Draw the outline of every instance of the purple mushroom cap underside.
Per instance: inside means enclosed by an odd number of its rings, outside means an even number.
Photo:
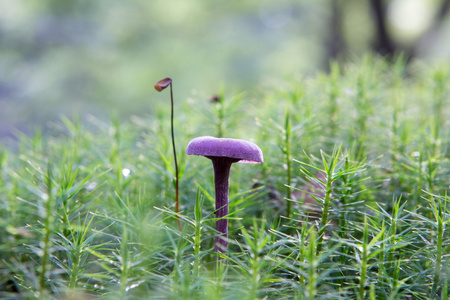
[[[186,154],[191,155],[197,155],[209,157],[227,157],[240,160],[237,162],[246,163],[263,163],[263,154],[260,148],[255,144],[251,142],[239,139],[225,138],[217,138],[209,136],[201,136],[203,137],[198,137],[191,140],[186,149]]]

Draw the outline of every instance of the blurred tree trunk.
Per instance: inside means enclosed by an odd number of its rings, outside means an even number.
[[[371,7],[376,30],[376,40],[373,46],[374,50],[378,53],[382,55],[391,56],[398,50],[387,28],[386,19],[386,9],[385,4],[383,0],[370,0]]]
[[[440,4],[433,22],[423,35],[416,40],[411,46],[406,49],[400,47],[393,38],[387,27],[386,4],[386,0],[369,0],[372,12],[373,20],[376,30],[376,39],[374,42],[373,47],[374,51],[384,56],[390,57],[392,58],[397,52],[404,52],[409,60],[416,56],[418,48],[433,37],[442,25],[450,10],[450,0],[443,0]]]
[[[328,60],[337,60],[342,59],[346,49],[345,39],[344,36],[342,26],[343,15],[342,10],[342,0],[331,0],[331,16],[329,24],[330,29],[328,38],[326,42],[327,46],[327,56]]]

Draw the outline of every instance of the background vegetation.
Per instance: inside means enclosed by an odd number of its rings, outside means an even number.
[[[61,114],[70,116],[78,110],[81,120],[89,113],[105,121],[114,110],[127,119],[130,115],[144,116],[156,113],[157,102],[165,98],[153,96],[153,83],[165,76],[171,76],[177,84],[175,92],[178,99],[218,94],[222,82],[235,91],[245,90],[249,93],[283,79],[298,79],[328,68],[330,59],[351,60],[371,50],[386,56],[403,50],[410,58],[419,58],[432,63],[448,60],[450,51],[448,12],[450,0],[313,0],[279,0],[213,1],[199,0],[71,1],[52,0],[28,1],[0,0],[0,130],[2,136],[13,135],[15,129],[28,133],[50,121],[57,120]]]

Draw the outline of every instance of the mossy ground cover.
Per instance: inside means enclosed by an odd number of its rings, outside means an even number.
[[[417,63],[406,67],[401,58],[392,63],[368,56],[359,62],[342,66],[333,63],[329,73],[296,80],[270,83],[258,91],[239,93],[221,91],[214,102],[204,95],[175,100],[175,128],[180,176],[180,215],[175,214],[174,169],[170,135],[170,102],[155,109],[155,115],[105,122],[88,115],[80,121],[63,118],[44,134],[37,133],[31,137],[21,137],[14,147],[1,147],[0,159],[0,297],[7,299],[310,299],[447,299],[449,289],[450,221],[449,174],[450,68],[424,66]],[[208,160],[184,154],[184,150],[190,139],[204,135],[247,139],[261,146],[266,162],[251,167],[237,164],[231,171],[230,197],[229,252],[221,255],[214,253],[214,188],[212,167]],[[165,97],[155,92],[154,97]]]

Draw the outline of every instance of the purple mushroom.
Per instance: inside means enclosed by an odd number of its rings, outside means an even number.
[[[221,220],[216,221],[216,230],[220,233],[215,239],[215,248],[216,252],[226,252],[228,247],[228,219],[226,217],[229,211],[228,204],[229,182],[229,176],[231,164],[236,162],[247,163],[263,163],[263,154],[261,150],[256,144],[243,140],[227,138],[218,138],[207,136],[192,139],[185,150],[188,155],[198,155],[207,157],[212,160],[214,171],[216,206],[216,210],[215,217]]]

